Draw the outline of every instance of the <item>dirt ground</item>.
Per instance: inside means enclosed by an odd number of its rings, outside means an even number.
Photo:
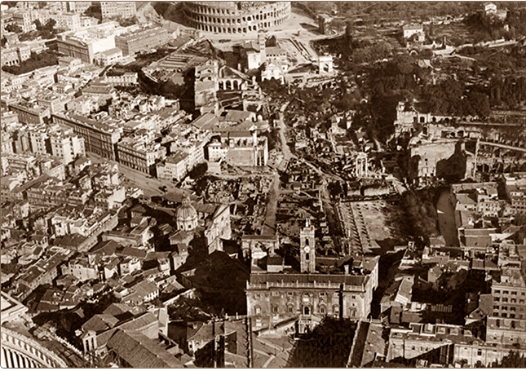
[[[407,239],[400,222],[405,218],[404,212],[399,205],[393,204],[391,201],[381,200],[376,201],[358,202],[358,204],[362,213],[364,221],[367,227],[371,240],[377,241],[386,241],[386,246],[387,250],[391,250],[395,243],[399,243]],[[380,243],[383,251],[384,246]]]

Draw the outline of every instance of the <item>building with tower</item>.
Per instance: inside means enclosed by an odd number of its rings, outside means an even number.
[[[222,34],[243,34],[257,32],[260,30],[266,30],[282,24],[290,18],[291,12],[291,3],[274,1],[268,2],[242,1],[208,2],[194,1],[187,1],[183,2],[184,15],[190,26],[205,32],[212,32]]]
[[[289,261],[276,253],[277,247],[275,243],[265,244],[251,244],[248,238],[246,244],[249,249],[246,253],[252,261],[250,278],[246,290],[248,315],[252,318],[253,328],[257,330],[277,333],[279,331],[302,333],[313,328],[326,316],[354,319],[365,319],[369,316],[374,292],[378,285],[378,256],[371,257],[362,255],[348,256],[344,258],[316,257],[315,226],[308,220],[300,231],[300,251],[299,262]]]
[[[251,40],[234,46],[234,51],[238,53],[242,61],[243,70],[244,69],[248,71],[258,69],[262,66],[267,66],[272,65],[279,68],[282,74],[288,71],[289,65],[289,60],[287,52],[280,47],[275,37],[268,37],[268,32],[265,30],[260,30],[257,35],[257,40]]]
[[[316,260],[315,237],[315,231],[314,226],[310,225],[310,221],[308,218],[306,221],[306,226],[300,230],[300,271],[303,273],[316,273]]]

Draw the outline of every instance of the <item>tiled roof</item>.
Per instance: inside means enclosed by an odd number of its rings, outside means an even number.
[[[276,241],[277,239],[277,235],[244,235],[240,238],[242,238],[242,240],[247,240],[266,241]]]
[[[157,323],[158,321],[154,314],[149,312],[146,312],[130,321],[124,323],[118,326],[121,330],[132,331],[141,330],[153,323]]]
[[[82,325],[82,329],[86,331],[90,331],[101,332],[109,329],[113,327],[119,321],[110,314],[99,314],[94,316]]]
[[[475,205],[476,203],[476,201],[473,194],[459,193],[455,195],[457,200],[460,204],[466,204]]]
[[[125,247],[120,255],[128,257],[135,257],[141,259],[145,259],[147,255],[147,252],[148,251],[130,247]]]
[[[233,122],[241,122],[247,120],[251,117],[251,113],[246,111],[234,110],[228,110],[224,120],[226,121]]]
[[[139,333],[123,331],[119,330],[110,338],[107,344],[108,348],[112,349],[129,365],[133,368],[182,368],[184,365],[155,341],[150,339],[144,335]]]
[[[113,303],[102,313],[107,314],[114,316],[115,316],[128,312],[132,313],[131,312],[132,308],[128,305],[123,303]]]
[[[211,113],[205,113],[192,122],[191,124],[199,129],[203,129],[204,130],[208,129],[209,130],[215,125],[219,122],[218,117]]]
[[[149,251],[147,255],[146,260],[151,260],[168,259],[170,256],[171,251]]]
[[[199,212],[206,214],[212,214],[217,210],[219,206],[214,204],[202,204],[197,202],[193,202],[192,205],[198,213]]]

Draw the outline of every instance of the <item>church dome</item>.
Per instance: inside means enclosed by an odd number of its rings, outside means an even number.
[[[197,227],[197,216],[198,218],[197,212],[191,204],[190,198],[186,197],[183,201],[182,204],[177,211],[176,217],[178,229],[183,230],[191,230]]]

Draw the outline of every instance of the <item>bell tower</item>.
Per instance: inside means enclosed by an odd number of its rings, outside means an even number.
[[[315,266],[316,268],[315,259],[315,227],[310,225],[310,221],[308,218],[306,221],[305,227],[300,230],[300,269],[302,273],[315,273]]]

